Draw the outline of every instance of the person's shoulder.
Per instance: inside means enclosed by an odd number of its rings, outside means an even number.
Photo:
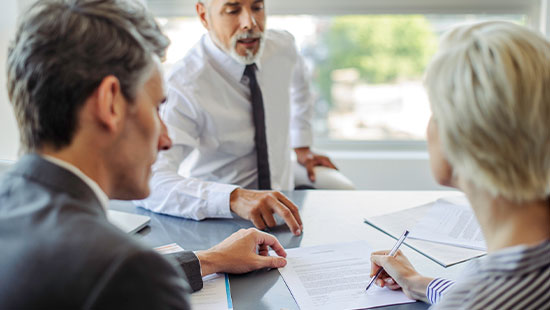
[[[289,32],[285,30],[275,29],[268,29],[265,33],[267,43],[268,42],[276,42],[280,44],[278,45],[286,45],[290,44],[294,45],[295,43],[295,39],[293,35]]]
[[[184,57],[175,63],[169,71],[166,79],[169,85],[173,87],[176,86],[180,87],[188,85],[194,85],[198,79],[200,79],[208,69],[208,57],[204,47],[204,42],[205,38],[203,37],[200,41],[195,44],[187,53]]]
[[[92,204],[88,201],[75,199],[53,192],[37,183],[13,174],[5,177],[0,192],[0,201],[4,212],[0,216],[0,224],[11,232],[4,235],[8,241],[10,255],[0,255],[3,266],[0,271],[3,276],[17,275],[17,283],[12,284],[19,290],[26,287],[36,289],[32,296],[33,300],[22,304],[30,305],[36,302],[49,302],[59,306],[69,303],[76,308],[88,302],[94,304],[109,291],[116,291],[120,293],[118,299],[125,300],[135,292],[157,292],[157,287],[162,287],[180,300],[184,298],[177,291],[182,288],[180,273],[171,264],[158,254],[109,223],[102,213],[99,203]],[[118,308],[110,306],[109,302],[116,302],[116,296],[110,294],[113,298],[102,298],[104,307],[95,308]],[[62,300],[53,300],[44,293],[47,290],[53,297],[62,292],[69,297]],[[148,281],[155,282],[156,286],[140,285]],[[159,302],[159,299],[152,298],[147,302]],[[35,274],[44,273],[37,279]]]
[[[272,59],[274,56],[277,60],[283,58],[294,62],[298,54],[294,37],[288,31],[282,30],[270,29],[265,31],[265,46],[263,56],[262,56],[264,60]]]
[[[5,199],[10,196],[11,196],[20,188],[27,185],[27,180],[26,180],[11,167],[6,171],[0,175],[0,199],[4,198]],[[9,197],[12,198],[14,197]]]
[[[38,215],[38,210],[47,208],[51,204],[58,206],[73,199],[72,195],[75,191],[83,194],[86,198],[90,198],[93,192],[85,192],[85,184],[66,170],[53,166],[48,166],[43,162],[38,165],[34,162],[28,165],[20,160],[0,177],[0,204],[3,210],[2,215],[9,217],[18,214],[23,214],[21,211],[21,206],[27,206],[25,213],[28,217]],[[69,182],[72,186],[70,189],[61,187],[63,177],[73,178]]]
[[[528,279],[537,278],[542,279],[543,282],[550,280],[547,275],[546,279],[539,274],[535,276],[526,276],[512,275],[506,272],[498,273],[483,272],[483,270],[479,270],[475,273],[469,272],[467,277],[463,276],[451,287],[445,295],[441,297],[441,300],[430,309],[436,310],[459,309],[479,310],[486,309],[498,309],[505,310],[524,309],[525,305],[522,307],[517,304],[517,300],[523,300],[528,296],[543,296],[550,297],[550,292]]]

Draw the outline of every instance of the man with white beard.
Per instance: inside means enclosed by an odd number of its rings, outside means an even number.
[[[172,149],[161,154],[153,167],[152,194],[147,200],[137,203],[153,211],[200,220],[206,218],[231,218],[231,211],[250,221],[259,229],[277,226],[273,213],[280,215],[295,235],[300,235],[303,227],[297,207],[277,190],[294,190],[294,183],[291,150],[295,151],[298,163],[306,168],[310,180],[315,184],[314,166],[322,166],[335,169],[330,159],[311,151],[312,137],[311,120],[313,112],[313,103],[304,61],[297,52],[293,36],[285,31],[265,30],[265,3],[261,0],[203,0],[196,3],[196,10],[202,24],[208,31],[183,59],[177,63],[167,78],[168,98],[162,116],[174,141]],[[185,163],[189,176],[183,177],[177,173],[184,158],[190,154]]]

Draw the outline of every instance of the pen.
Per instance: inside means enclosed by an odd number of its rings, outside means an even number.
[[[397,251],[408,235],[410,231],[406,230],[404,232],[398,240],[397,242],[391,250],[389,254],[387,255],[391,256],[394,256]],[[380,268],[373,278],[372,277],[367,286],[365,290],[367,291],[369,288],[379,276],[383,270],[383,268]]]

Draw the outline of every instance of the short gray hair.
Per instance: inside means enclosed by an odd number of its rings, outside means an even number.
[[[519,202],[548,198],[550,186],[550,43],[542,36],[519,25],[503,22],[488,22],[480,24],[461,26],[449,32],[442,38],[440,49],[427,70],[425,80],[433,113],[439,129],[440,138],[445,155],[457,173],[493,195]]]
[[[119,79],[122,93],[130,103],[134,100],[140,81],[151,65],[154,54],[162,59],[169,42],[150,13],[138,1],[124,0],[41,0],[34,4],[24,16],[18,27],[15,40],[8,49],[8,92],[19,125],[22,148],[25,152],[39,149],[48,143],[58,149],[70,144],[78,126],[77,113],[85,101],[95,90],[106,76],[113,75]]]

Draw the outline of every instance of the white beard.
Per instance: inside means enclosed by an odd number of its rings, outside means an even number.
[[[239,63],[245,65],[249,65],[255,63],[260,58],[263,53],[265,46],[265,37],[264,33],[260,33],[250,34],[246,33],[236,34],[231,38],[230,45],[230,49],[225,48],[224,46],[215,34],[211,31],[210,36],[216,45],[226,52],[228,55]],[[254,54],[252,50],[246,48],[246,54],[247,55],[243,56],[237,53],[236,49],[237,45],[237,41],[242,39],[246,39],[249,38],[259,38],[259,46],[258,51]]]

